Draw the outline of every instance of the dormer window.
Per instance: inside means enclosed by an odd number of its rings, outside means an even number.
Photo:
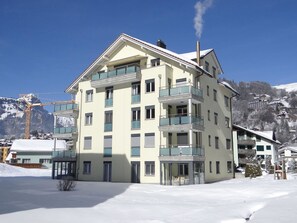
[[[160,58],[155,58],[157,59],[152,59],[151,62],[151,66],[153,67],[161,65],[160,64]]]

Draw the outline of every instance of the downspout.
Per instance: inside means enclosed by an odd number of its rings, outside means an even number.
[[[80,163],[80,157],[81,153],[80,155],[81,143],[81,136],[82,120],[82,101],[83,91],[84,90],[80,89],[80,109],[79,107],[80,115],[79,113],[80,120],[78,137],[79,140],[78,145],[79,149],[77,157],[77,168],[76,179],[78,180],[79,175]]]
[[[161,138],[161,131],[159,128],[159,156],[160,156],[161,140],[162,136]],[[160,183],[162,186],[162,166],[160,161]],[[161,81],[162,75],[160,74],[158,75],[159,79],[159,93],[160,95],[161,85]],[[159,124],[160,126],[161,114],[161,104],[159,101]]]
[[[233,121],[232,110],[232,98],[236,97],[238,95],[236,94],[230,97],[230,110],[231,118],[230,116],[231,124],[231,144],[232,160],[232,165],[233,163],[232,168],[233,178],[235,178],[235,172],[234,167],[235,163],[234,165],[235,160],[234,155],[235,155],[234,152],[234,147],[233,132],[233,123],[232,119]]]

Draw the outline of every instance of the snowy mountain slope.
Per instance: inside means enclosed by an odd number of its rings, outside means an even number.
[[[297,82],[295,83],[285,84],[281,85],[273,86],[274,88],[279,89],[284,89],[288,92],[290,92],[297,91]]]

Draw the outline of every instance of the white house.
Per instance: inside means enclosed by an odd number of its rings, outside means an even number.
[[[52,155],[53,151],[62,151],[67,149],[65,140],[36,140],[24,139],[20,139],[14,141],[11,147],[10,152],[7,158],[6,159],[7,162],[12,163],[39,163],[43,165],[45,167],[51,168],[52,159]]]

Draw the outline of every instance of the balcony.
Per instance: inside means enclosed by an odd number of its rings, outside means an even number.
[[[160,131],[171,132],[187,132],[190,130],[199,131],[203,131],[204,129],[204,121],[202,117],[200,117],[193,115],[182,116],[180,115],[172,115],[168,117],[160,117],[159,128]]]
[[[105,123],[104,127],[104,131],[107,132],[113,131],[112,130],[112,123]]]
[[[140,95],[132,95],[132,101],[131,99],[132,103],[133,104],[140,103]]]
[[[112,157],[112,148],[110,147],[106,147],[104,148],[104,152],[103,156],[106,157]]]
[[[256,145],[256,141],[250,138],[246,138],[240,137],[238,139],[238,145],[243,145],[250,146],[254,147]]]
[[[140,147],[131,147],[131,157],[140,157]]]
[[[55,104],[54,109],[54,110],[53,114],[58,116],[73,117],[77,117],[78,115],[78,105],[74,103],[69,103],[67,104]]]
[[[256,150],[252,149],[238,149],[238,155],[253,156],[257,155],[256,154]]]
[[[186,100],[191,99],[193,103],[198,103],[203,102],[203,91],[190,85],[186,85],[182,86],[177,86],[169,88],[168,87],[162,88],[159,91],[159,98],[158,98],[160,103],[171,104],[176,104]]]
[[[140,129],[140,121],[138,120],[134,120],[136,121],[132,121],[131,124],[131,129]]]
[[[77,128],[75,127],[62,127],[60,128],[54,128],[54,132],[53,137],[56,138],[63,138],[68,139],[73,138],[77,136]]]
[[[130,66],[126,66],[120,67],[110,71],[102,73],[97,73],[92,75],[91,80],[91,86],[95,88],[98,88],[105,87],[113,85],[113,86],[126,83],[129,83],[141,80],[141,76],[140,67],[136,65],[132,65]]]
[[[61,151],[53,151],[52,156],[53,161],[75,161],[76,159],[76,152],[73,150],[65,150]]]
[[[159,160],[162,161],[203,161],[205,158],[205,153],[204,148],[197,146],[188,145],[184,146],[178,145],[180,146],[164,146],[160,147],[159,154]]]

